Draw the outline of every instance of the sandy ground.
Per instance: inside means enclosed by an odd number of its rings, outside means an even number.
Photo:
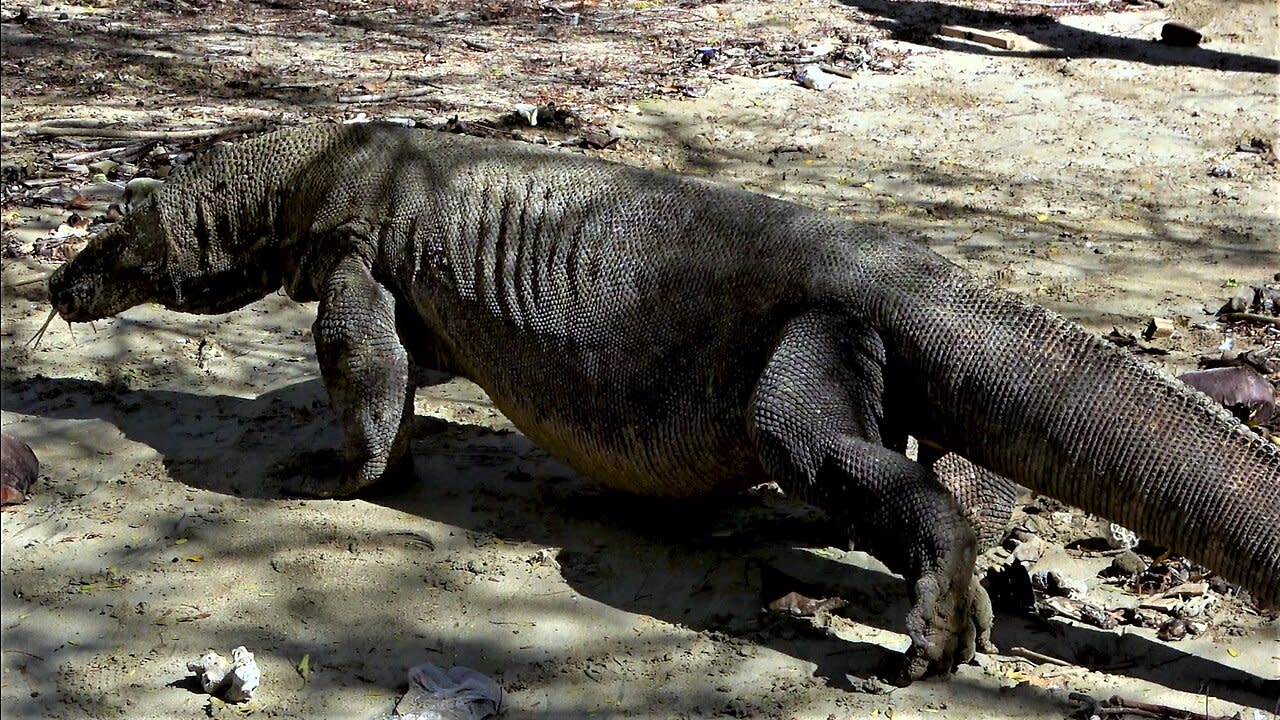
[[[822,548],[812,514],[764,491],[721,505],[674,505],[612,495],[566,469],[512,429],[476,387],[458,380],[421,389],[416,400],[415,487],[352,501],[285,499],[272,469],[338,441],[309,338],[314,309],[276,296],[225,316],[190,317],[141,306],[92,328],[54,323],[38,347],[25,346],[49,310],[40,281],[57,262],[31,256],[32,242],[49,238],[71,209],[26,207],[9,179],[4,232],[21,252],[3,262],[3,426],[35,448],[43,470],[29,502],[2,514],[3,717],[386,717],[404,688],[406,669],[423,661],[476,668],[507,689],[507,717],[762,718],[1068,717],[1078,706],[1067,694],[1116,695],[1212,714],[1270,718],[1280,694],[1280,622],[1235,598],[1220,598],[1201,637],[1164,643],[1149,629],[1100,630],[1077,623],[1001,613],[995,641],[1063,659],[1064,665],[985,655],[947,682],[923,682],[883,695],[857,691],[905,643],[903,587],[867,556]],[[71,115],[171,125],[217,120],[382,117],[496,119],[513,103],[555,100],[594,127],[617,126],[624,139],[599,156],[718,179],[920,236],[941,253],[1100,331],[1138,332],[1151,316],[1180,323],[1158,361],[1180,371],[1230,338],[1239,348],[1276,347],[1276,335],[1213,324],[1211,314],[1234,289],[1280,271],[1278,167],[1236,145],[1280,139],[1280,23],[1274,3],[1175,1],[1173,6],[1026,20],[932,2],[852,0],[846,3],[583,6],[580,26],[533,4],[459,20],[440,7],[399,3],[406,26],[377,22],[379,5],[274,6],[231,3],[39,4],[3,25],[5,162],[35,162],[70,145],[19,134],[23,125]],[[756,36],[827,41],[843,34],[869,38],[895,71],[864,70],[819,93],[780,77],[748,77],[691,60],[692,48]],[[210,647],[225,654],[239,644],[254,651],[266,677],[257,697],[243,709],[210,704],[184,667]],[[1088,583],[1091,597],[1111,608],[1139,601],[1095,578],[1109,557],[1062,547],[1070,531],[1056,533],[1041,564]],[[765,603],[792,590],[847,598],[848,608],[799,620],[761,612]],[[1017,41],[1009,52],[930,36],[940,21],[999,29]],[[340,105],[333,96],[418,86],[435,82],[444,101]],[[1211,37],[1201,49],[1150,44],[1167,19],[1187,20]],[[46,173],[73,188],[91,181],[75,169]],[[93,196],[89,216],[113,198]]]

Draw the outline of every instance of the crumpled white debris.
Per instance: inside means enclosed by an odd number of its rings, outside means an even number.
[[[820,91],[824,91],[830,88],[835,82],[837,78],[833,75],[826,72],[818,65],[814,64],[810,64],[799,68],[796,74],[796,81],[804,87]]]
[[[187,664],[188,670],[198,673],[203,690],[230,703],[246,702],[251,699],[261,680],[261,672],[255,661],[254,655],[242,645],[232,650],[230,661],[210,649],[198,661]]]
[[[455,666],[446,671],[429,662],[409,669],[409,690],[397,704],[394,715],[390,716],[396,720],[481,720],[503,712],[504,692],[492,679],[470,668]]]

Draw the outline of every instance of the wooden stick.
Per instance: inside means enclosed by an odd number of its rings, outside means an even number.
[[[1241,312],[1234,312],[1230,313],[1225,313],[1219,316],[1220,319],[1227,322],[1247,322],[1276,325],[1280,327],[1280,317],[1272,317],[1255,313]]]
[[[1010,49],[1013,44],[1011,39],[982,31],[974,29],[957,26],[944,25],[939,30],[939,34],[971,41],[1002,49]]]
[[[850,79],[855,79],[857,75],[853,72],[833,65],[820,65],[820,69],[827,73]]]
[[[127,155],[140,149],[146,144],[145,141],[121,146],[114,146],[100,149],[74,153],[64,153],[56,152],[52,154],[53,159],[58,162],[80,163],[101,158],[113,158],[118,155]]]
[[[1158,717],[1176,720],[1237,720],[1239,716],[1232,716],[1210,715],[1159,704],[1155,704],[1126,699],[1119,696],[1112,696],[1107,703],[1113,707],[1142,711],[1146,713],[1151,713]]]
[[[260,121],[247,124],[188,130],[145,130],[125,128],[88,128],[42,124],[30,126],[24,130],[29,135],[64,137],[71,136],[115,138],[167,141],[205,139],[244,134],[268,129],[268,122]]]
[[[395,99],[421,97],[435,92],[440,88],[432,87],[424,87],[415,89],[358,95],[338,96],[338,103],[355,103],[378,102]]]
[[[1013,656],[1022,658],[1043,664],[1051,664],[1066,667],[1070,667],[1074,665],[1067,661],[1024,648],[1020,647],[1014,647],[1009,649],[1009,654]]]
[[[45,275],[4,285],[3,287],[7,289],[22,287],[44,281],[48,279],[48,275]]]

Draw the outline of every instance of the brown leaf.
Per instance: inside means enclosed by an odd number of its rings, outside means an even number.
[[[784,613],[799,617],[807,617],[841,608],[847,605],[847,601],[841,598],[828,598],[820,599],[810,598],[797,592],[790,592],[785,595],[769,603],[767,607],[770,611]]]

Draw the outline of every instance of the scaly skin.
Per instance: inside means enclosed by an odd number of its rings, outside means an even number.
[[[345,495],[406,469],[411,363],[465,375],[481,386],[521,431],[576,468],[615,488],[674,498],[739,490],[769,478],[849,525],[856,542],[906,578],[912,602],[907,624],[912,639],[900,680],[949,671],[970,657],[990,627],[984,597],[973,581],[975,534],[931,465],[912,462],[898,452],[908,433],[983,467],[974,476],[998,474],[1112,519],[1245,585],[1264,601],[1280,601],[1280,452],[1201,395],[1043,309],[985,285],[912,241],[802,207],[714,184],[536,149],[382,126],[346,126],[284,131],[238,144],[189,166],[52,276],[49,286],[55,307],[68,320],[92,320],[149,300],[189,312],[223,312],[283,287],[298,301],[320,300],[315,336],[322,374],[344,424],[346,475],[338,484],[305,486],[314,495]]]

